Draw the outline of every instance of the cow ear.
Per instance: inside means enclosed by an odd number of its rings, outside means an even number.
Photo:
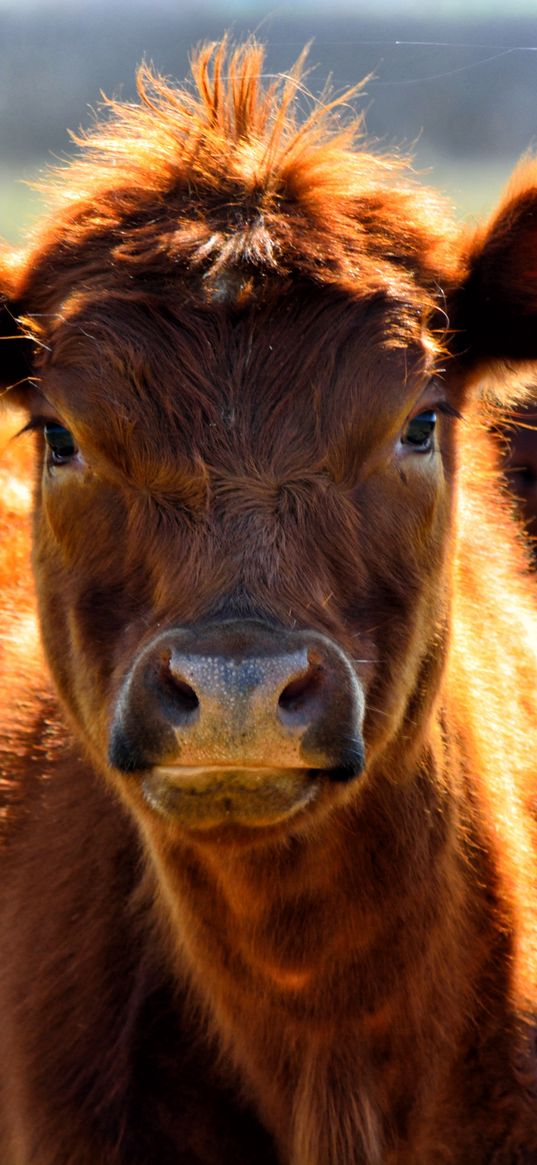
[[[466,278],[456,294],[451,315],[455,351],[472,379],[494,372],[494,395],[506,401],[521,396],[521,383],[535,382],[536,368],[530,367],[537,359],[537,160],[523,163],[515,172],[505,198],[491,221],[474,235],[468,246]],[[517,382],[519,386],[514,392],[510,386]],[[503,380],[505,391],[500,391]]]
[[[2,408],[12,405],[18,406],[22,403],[24,387],[32,371],[33,344],[20,322],[22,307],[16,300],[3,296],[0,290],[0,404]]]

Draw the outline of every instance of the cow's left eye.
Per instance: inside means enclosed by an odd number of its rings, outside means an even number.
[[[420,413],[416,416],[408,423],[402,438],[402,443],[411,447],[415,450],[421,452],[427,452],[433,448],[433,437],[437,419],[436,412],[431,410]]]
[[[52,464],[58,465],[64,464],[73,458],[78,451],[74,438],[71,432],[63,426],[54,422],[46,422],[43,429],[45,440],[50,451]]]

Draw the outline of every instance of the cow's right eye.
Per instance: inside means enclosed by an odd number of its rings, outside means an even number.
[[[63,426],[54,422],[46,422],[43,429],[45,440],[51,455],[51,463],[55,465],[65,464],[75,456],[78,450],[71,432]]]
[[[432,450],[433,437],[437,419],[435,410],[428,410],[419,414],[409,421],[402,439],[403,444],[410,446],[417,452],[428,452]]]

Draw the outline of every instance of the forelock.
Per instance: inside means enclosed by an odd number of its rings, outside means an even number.
[[[275,281],[300,276],[319,284],[331,284],[360,297],[381,292],[400,299],[412,299],[425,311],[455,275],[457,263],[452,224],[441,199],[405,176],[404,161],[393,154],[387,158],[364,147],[362,118],[350,109],[350,92],[314,103],[308,114],[304,112],[303,53],[289,74],[269,80],[264,73],[264,49],[253,41],[233,49],[225,43],[203,47],[192,60],[192,86],[177,87],[144,65],[138,72],[138,103],[107,102],[103,117],[90,132],[77,139],[81,156],[52,174],[47,186],[52,212],[47,223],[41,224],[29,249],[26,283],[42,299],[49,287],[60,300],[76,268],[78,284],[138,279],[145,284],[189,276],[191,294],[240,302],[269,292]]]

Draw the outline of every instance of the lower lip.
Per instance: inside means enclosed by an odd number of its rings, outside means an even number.
[[[146,802],[159,814],[187,829],[206,830],[225,825],[235,825],[262,828],[279,823],[293,816],[316,798],[318,791],[317,770],[302,768],[281,769],[259,768],[157,766],[142,778],[142,791]]]

